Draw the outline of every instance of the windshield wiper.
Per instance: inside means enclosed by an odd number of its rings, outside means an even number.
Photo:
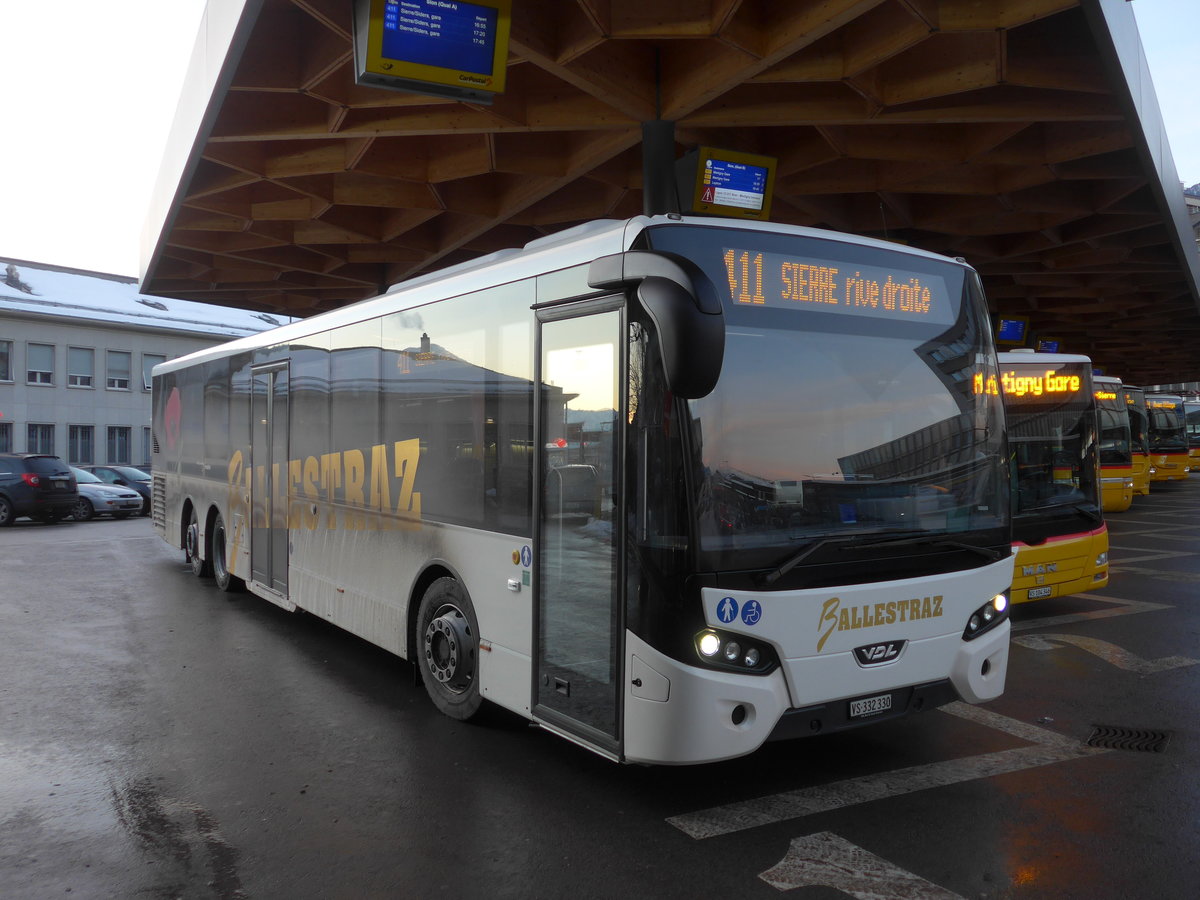
[[[869,546],[914,544],[939,548],[964,550],[976,553],[990,561],[997,561],[1003,558],[1004,554],[998,551],[940,537],[924,535],[912,536],[886,536],[873,540],[865,539],[860,535],[844,535],[833,537],[828,537],[815,541],[786,560],[772,571],[756,576],[756,581],[763,585],[772,584],[792,569],[820,550],[834,544],[845,544],[838,549],[844,550]]]
[[[939,548],[964,550],[973,552],[991,561],[1001,560],[1005,554],[995,550],[945,538],[927,535],[925,536],[883,538],[877,540],[860,542],[857,546],[875,546],[887,544],[896,545],[918,545]]]
[[[772,584],[796,566],[819,550],[831,545],[849,540],[848,536],[825,537],[815,541],[786,560],[772,571],[756,576],[755,580],[760,584],[765,585]]]

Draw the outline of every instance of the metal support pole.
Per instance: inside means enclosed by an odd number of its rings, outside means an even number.
[[[643,122],[643,213],[648,216],[680,212],[675,185],[674,159],[675,151],[675,122],[660,119]]]

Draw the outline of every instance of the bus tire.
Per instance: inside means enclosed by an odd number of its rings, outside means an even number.
[[[212,575],[212,569],[210,560],[204,558],[200,535],[198,518],[194,507],[190,514],[190,518],[185,538],[185,556],[193,574],[197,577],[207,577]]]
[[[476,615],[472,604],[459,583],[451,577],[442,577],[433,582],[423,595],[418,614],[415,649],[420,672],[427,691],[435,706],[449,717],[462,721],[470,720],[480,709],[482,701],[477,674],[479,633]]]
[[[227,559],[227,536],[222,516],[218,513],[213,524],[211,536],[211,562],[214,580],[219,590],[228,593],[236,593],[244,590],[244,581],[230,572]]]

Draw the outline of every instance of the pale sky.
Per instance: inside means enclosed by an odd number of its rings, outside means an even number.
[[[0,145],[0,256],[128,276],[139,275],[140,236],[161,156],[206,0],[0,0],[0,32],[5,36],[0,58],[4,127]],[[1132,0],[1180,179],[1187,186],[1200,182],[1200,122],[1195,95],[1200,88],[1200,60],[1195,41],[1200,15],[1198,0]]]

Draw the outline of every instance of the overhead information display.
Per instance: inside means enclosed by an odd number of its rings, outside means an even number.
[[[769,219],[776,163],[775,158],[729,150],[701,147],[683,156],[675,166],[681,201],[688,212],[761,220]]]
[[[355,56],[357,81],[362,84],[486,103],[504,88],[511,6],[510,0],[356,0]]]
[[[708,159],[702,176],[701,201],[752,210],[762,210],[767,179],[767,168],[744,164],[721,159]]]

